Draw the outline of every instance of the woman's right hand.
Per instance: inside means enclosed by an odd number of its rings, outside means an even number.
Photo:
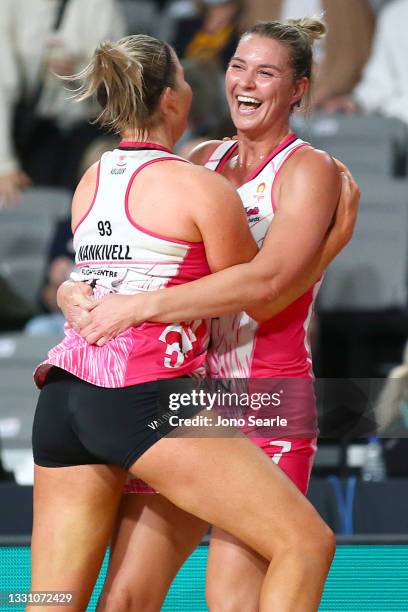
[[[57,304],[63,313],[68,324],[77,329],[80,324],[84,324],[88,319],[90,310],[94,307],[95,303],[93,296],[93,290],[87,283],[68,280],[61,284],[57,292]]]
[[[356,224],[359,207],[361,193],[357,183],[347,167],[340,161],[334,158],[334,160],[340,172],[342,180],[342,187],[338,205],[335,212],[334,219],[334,224],[331,230],[332,237],[338,240],[338,251],[342,249],[351,240],[354,230]]]

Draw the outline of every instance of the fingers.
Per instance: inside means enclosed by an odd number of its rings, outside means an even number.
[[[94,307],[94,301],[88,298],[81,295],[76,298],[77,299],[73,298],[73,299],[75,306],[77,306],[87,312],[90,312]]]
[[[77,282],[76,281],[75,286],[79,292],[86,296],[92,296],[93,294],[93,290],[91,286],[87,283],[83,282]]]
[[[90,312],[92,312],[95,308],[101,304],[102,300],[98,299],[91,299],[93,300],[89,301],[89,306],[87,307],[87,311]]]
[[[350,175],[345,172],[341,172],[342,184],[342,195],[344,191],[344,195],[348,197],[350,193],[351,189],[351,179]]]
[[[65,315],[68,323],[71,326],[79,332],[79,331],[90,323],[90,319],[88,311],[76,306],[77,307],[71,307]]]
[[[98,346],[103,346],[108,340],[109,339],[105,336],[101,335],[101,333],[94,329],[90,329],[85,336],[83,332],[81,332],[81,336],[85,339],[87,343],[91,345],[94,344]]]

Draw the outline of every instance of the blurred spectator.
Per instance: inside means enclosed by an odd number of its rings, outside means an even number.
[[[394,0],[383,9],[378,18],[378,24],[372,54],[364,70],[362,80],[353,91],[352,96],[337,98],[328,105],[326,110],[333,112],[343,111],[348,112],[356,112],[360,110],[373,113],[377,112],[386,116],[396,118],[408,123],[408,39],[406,34],[405,25],[408,18],[408,0]]]
[[[189,123],[187,132],[182,136],[182,142],[191,137],[196,138],[200,138],[209,134],[219,122],[220,116],[228,113],[225,95],[224,78],[224,73],[216,62],[203,60],[192,59],[188,60],[183,60],[183,65],[186,79],[192,88],[193,94],[192,104],[189,116]]]
[[[237,0],[206,0],[198,4],[201,9],[198,13],[188,15],[179,21],[174,36],[173,45],[179,57],[204,61],[218,61],[221,67],[225,69],[234,51],[238,41],[238,20],[241,2]]]
[[[391,370],[377,402],[375,409],[379,432],[383,438],[382,442],[385,462],[388,476],[393,477],[408,477],[408,344],[404,348],[403,363]]]
[[[78,71],[86,64],[99,41],[106,38],[118,39],[126,32],[119,4],[114,0],[67,0],[60,28],[55,32],[54,27],[61,0],[0,0],[0,56],[2,60],[2,69],[0,73],[0,198],[3,205],[15,202],[21,189],[31,180],[35,184],[74,187],[78,173],[78,161],[86,147],[98,132],[97,128],[89,123],[96,110],[88,104],[71,104],[65,83],[58,79],[53,73],[68,75]],[[12,137],[13,110],[22,95],[34,106],[35,128],[31,131],[23,150],[18,155]],[[42,92],[36,97],[40,83]]]
[[[30,335],[54,335],[63,334],[63,328],[65,320],[57,304],[56,296],[58,288],[69,276],[74,266],[74,257],[71,226],[70,219],[65,219],[58,222],[56,226],[47,257],[47,268],[43,286],[41,290],[40,303],[44,313],[35,317],[28,322],[25,328],[25,332]]]
[[[161,13],[158,11],[164,8],[164,4],[161,8],[154,0],[121,0],[120,4],[123,12],[126,24],[126,30],[128,34],[136,34],[141,33],[157,37],[161,37],[161,33],[160,29],[161,23]]]
[[[376,418],[378,425],[379,432],[383,434],[385,431],[389,435],[397,435],[404,430],[408,430],[408,342],[404,348],[403,363],[391,370],[379,397],[376,406]]]
[[[334,97],[349,94],[361,76],[361,72],[370,54],[371,44],[374,31],[375,19],[374,13],[369,0],[245,0],[243,13],[242,28],[246,29],[258,20],[268,20],[294,18],[298,18],[323,12],[328,26],[328,33],[318,51],[317,57],[318,69],[316,73],[313,98],[315,106],[321,106]]]
[[[235,50],[239,37],[239,23],[241,0],[208,0],[198,3],[178,2],[172,7],[174,16],[178,15],[177,24],[173,31],[172,42],[183,63],[186,79],[193,89],[193,101],[189,121],[189,127],[178,146],[178,151],[186,155],[196,143],[200,142],[215,130],[219,134],[218,125],[221,118],[228,114],[224,88],[224,77],[226,67]]]

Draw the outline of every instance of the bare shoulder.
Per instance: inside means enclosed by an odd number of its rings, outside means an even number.
[[[167,160],[157,164],[152,164],[144,169],[140,176],[139,185],[150,190],[162,190],[165,184],[167,192],[195,199],[199,199],[218,191],[235,193],[234,189],[227,179],[218,174],[202,166],[189,163],[179,160]]]
[[[276,202],[279,202],[279,209],[289,211],[305,211],[334,210],[337,203],[341,188],[341,178],[340,173],[334,161],[328,153],[308,147],[304,147],[294,153],[285,163],[277,180],[275,194]]]
[[[200,165],[204,165],[214,150],[221,144],[222,140],[209,140],[211,141],[206,141],[199,144],[191,151],[188,157],[189,161],[195,164]]]
[[[72,212],[73,218],[79,209],[79,213],[84,205],[88,207],[94,195],[97,183],[98,169],[99,162],[96,162],[84,173],[75,191],[72,202]]]
[[[327,152],[309,147],[302,147],[291,157],[285,165],[286,175],[292,175],[298,181],[304,181],[313,182],[317,180],[325,183],[333,181],[337,184],[339,177],[339,171],[335,162],[331,156]]]
[[[99,162],[96,162],[84,173],[75,191],[72,202],[71,219],[73,231],[79,221],[90,207],[95,194],[97,184],[98,168]]]
[[[77,187],[74,195],[74,199],[81,196],[85,192],[89,190],[94,190],[96,186],[97,181],[99,161],[96,162],[86,170],[79,183]]]
[[[225,177],[200,165],[191,164],[189,167],[188,177],[191,187],[196,189],[196,197],[205,198],[215,196],[223,197],[221,196],[231,194],[237,195],[234,187]]]

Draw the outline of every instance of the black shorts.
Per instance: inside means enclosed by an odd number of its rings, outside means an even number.
[[[34,461],[37,465],[47,467],[63,467],[88,464],[102,464],[115,465],[128,469],[148,449],[165,435],[176,428],[170,426],[168,420],[171,415],[167,402],[163,401],[161,381],[155,381],[122,388],[103,388],[88,383],[61,369],[54,367],[47,376],[46,382],[40,394],[34,419],[32,437]],[[198,412],[197,408],[185,410],[185,416],[191,416]]]

